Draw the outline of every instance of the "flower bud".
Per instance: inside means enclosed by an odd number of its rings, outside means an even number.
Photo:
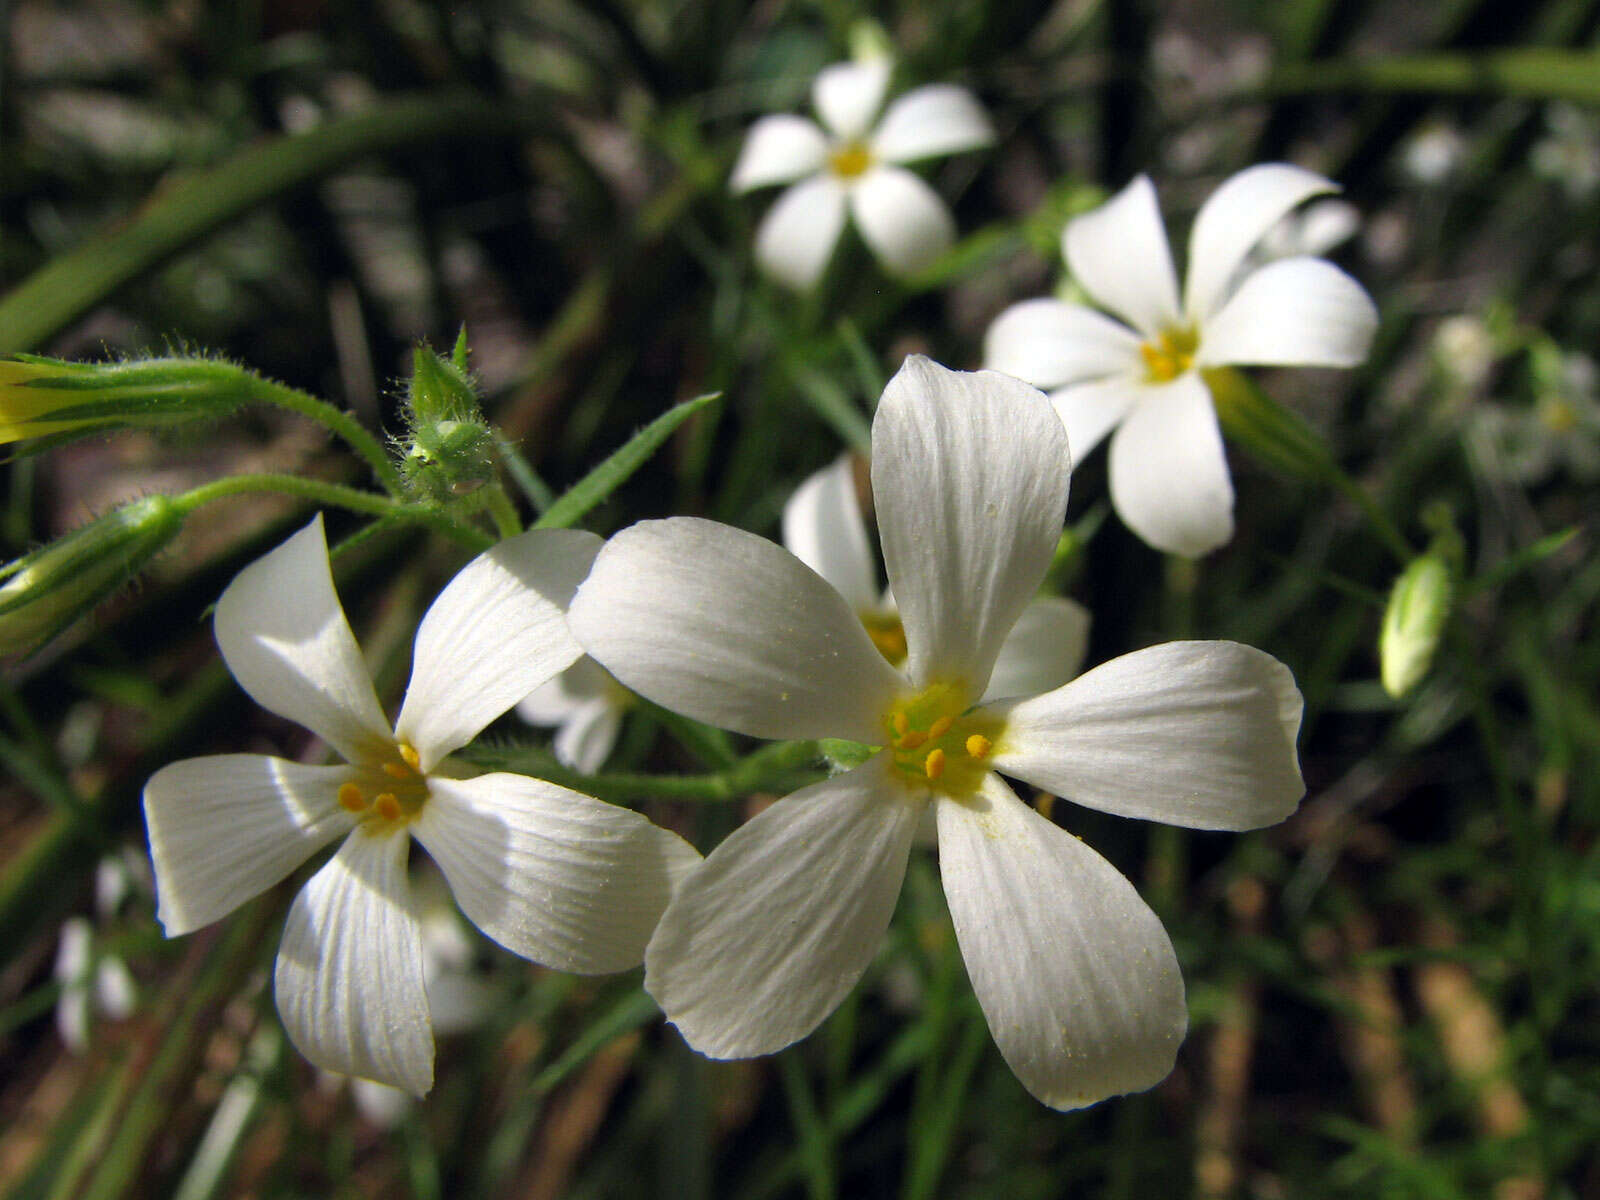
[[[1442,554],[1431,551],[1412,561],[1395,581],[1384,616],[1379,645],[1382,686],[1391,697],[1398,698],[1410,691],[1427,673],[1450,614],[1454,590],[1451,571]]]
[[[0,358],[0,443],[50,436],[62,438],[123,426],[168,424],[221,415],[249,402],[252,376],[241,368],[221,360],[193,357],[170,357],[106,363],[73,363],[30,354]]]
[[[126,505],[0,568],[0,655],[36,650],[128,581],[176,536],[185,519],[182,510],[166,496],[151,496]]]
[[[414,353],[413,373],[407,396],[408,434],[400,460],[401,474],[415,494],[443,503],[471,493],[494,478],[494,435],[481,413],[476,389],[466,368],[464,332],[450,360],[444,360],[427,347],[419,344]]]

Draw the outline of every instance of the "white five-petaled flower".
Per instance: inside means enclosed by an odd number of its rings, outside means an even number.
[[[1061,529],[1067,493],[1064,428],[1040,392],[1006,375],[955,373],[913,356],[886,388],[873,424],[872,483],[888,578],[901,615],[908,649],[903,670],[887,663],[844,598],[791,554],[761,537],[692,517],[640,523],[611,538],[574,600],[568,622],[587,651],[634,691],[696,718],[762,738],[840,738],[882,747],[864,764],[778,801],[727,838],[677,890],[646,952],[646,987],[693,1047],[721,1059],[773,1052],[808,1034],[836,1007],[873,959],[896,902],[916,829],[931,806],[945,892],[967,972],[1002,1053],[1027,1088],[1050,1106],[1067,1109],[1154,1084],[1169,1071],[1187,1022],[1179,965],[1159,920],[1112,865],[1015,796],[1000,772],[1102,810],[1201,828],[1242,830],[1282,820],[1303,792],[1294,746],[1302,703],[1287,669],[1264,653],[1229,642],[1175,642],[1123,656],[1036,698],[983,702],[1000,649],[1043,578]]]
[[[590,775],[600,770],[615,746],[625,714],[635,704],[635,698],[596,663],[585,655],[516,705],[517,716],[532,725],[557,727],[551,748],[559,762]]]
[[[466,915],[493,939],[517,954],[560,969],[588,973],[619,971],[637,964],[676,879],[699,860],[687,843],[632,812],[541,780],[501,772],[469,778],[447,756],[582,652],[564,624],[564,608],[600,546],[597,536],[573,531],[534,531],[509,539],[470,562],[441,593],[419,625],[411,681],[397,722],[388,723],[334,592],[321,518],[239,574],[217,603],[214,632],[234,679],[263,707],[309,727],[338,752],[344,763],[317,767],[262,755],[234,754],[179,761],[154,774],[145,789],[145,810],[157,880],[158,914],[169,937],[206,925],[283,878],[320,847],[343,835],[342,846],[302,889],[289,913],[274,972],[277,1005],[290,1039],[318,1066],[424,1094],[432,1084],[433,1050],[421,933],[408,896],[407,863],[412,835],[430,852]]]
[[[986,146],[994,141],[994,131],[976,98],[966,88],[942,83],[917,88],[891,103],[874,128],[892,70],[890,59],[880,57],[828,66],[813,81],[812,100],[821,124],[790,114],[764,117],[751,127],[729,182],[736,194],[776,184],[792,184],[773,205],[758,228],[756,254],[763,269],[798,291],[812,288],[824,270],[849,214],[866,243],[890,274],[907,275],[926,267],[954,242],[955,221],[940,196],[903,164]]]
[[[1230,540],[1233,529],[1233,492],[1218,421],[1202,371],[1228,365],[1355,366],[1366,354],[1377,323],[1376,309],[1360,285],[1330,262],[1297,255],[1241,272],[1251,250],[1283,215],[1311,196],[1337,189],[1329,180],[1286,164],[1263,164],[1244,170],[1224,182],[1202,206],[1192,228],[1182,301],[1153,185],[1142,175],[1101,208],[1070,221],[1063,235],[1064,256],[1074,278],[1093,299],[1128,323],[1122,324],[1086,307],[1046,298],[1023,302],[1001,312],[986,336],[985,365],[1047,389],[1067,428],[1072,457],[1079,462],[1114,427],[1109,462],[1112,501],[1127,526],[1162,551],[1198,557]]]
[[[874,644],[893,667],[903,665],[908,651],[905,630],[892,593],[876,587],[876,568],[856,489],[853,456],[846,454],[802,482],[784,508],[782,526],[783,545],[841,594],[861,620]],[[1051,690],[1073,677],[1081,667],[1087,645],[1089,614],[1080,604],[1062,597],[1035,597],[1027,604],[1001,646],[983,700],[1032,695]]]

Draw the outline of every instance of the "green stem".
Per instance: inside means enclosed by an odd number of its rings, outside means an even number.
[[[318,421],[344,440],[366,461],[386,490],[392,495],[401,495],[403,486],[399,473],[381,443],[350,414],[315,396],[251,374],[247,387],[252,399],[284,408]]]
[[[463,525],[438,512],[351,487],[285,474],[252,474],[234,476],[203,485],[173,498],[173,502],[185,516],[203,505],[232,496],[262,492],[274,492],[382,518],[399,519],[424,523],[473,550],[481,551],[493,545],[495,540],[482,532]]]
[[[700,801],[730,801],[761,790],[776,790],[798,771],[821,763],[822,753],[816,741],[776,742],[738,760],[724,770],[696,775],[663,775],[617,772],[588,775],[563,766],[547,751],[533,747],[511,750],[470,749],[459,756],[477,765],[526,773],[611,801],[627,801],[648,798]]]
[[[502,485],[495,481],[484,489],[485,506],[502,539],[513,537],[522,532],[522,524]]]

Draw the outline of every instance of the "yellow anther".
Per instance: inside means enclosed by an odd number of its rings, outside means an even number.
[[[1171,381],[1191,368],[1198,348],[1198,338],[1192,330],[1180,328],[1162,331],[1153,341],[1141,343],[1139,349],[1145,364],[1148,381],[1162,383]]]
[[[965,744],[968,755],[974,758],[985,758],[992,749],[992,741],[986,736],[979,734],[973,734],[966,739]]]
[[[420,756],[417,750],[408,743],[402,742],[398,744],[398,751],[402,760],[414,772],[420,772]]]
[[[850,143],[831,153],[829,157],[830,166],[835,174],[844,178],[854,178],[864,174],[873,163],[871,152],[861,143]]]
[[[390,777],[397,780],[403,780],[411,778],[413,772],[400,762],[387,761],[382,764],[382,770]]]
[[[954,718],[948,714],[938,718],[929,726],[928,735],[930,739],[937,739],[948,733],[953,723]]]
[[[894,740],[894,746],[899,749],[912,750],[919,748],[929,740],[929,734],[921,731],[909,731]]]
[[[382,793],[375,798],[374,803],[375,810],[384,820],[397,821],[401,815],[401,808],[398,798],[390,793]]]
[[[348,782],[340,786],[337,793],[338,803],[344,808],[352,812],[362,812],[366,807],[366,799],[359,786],[352,782]]]
[[[905,711],[897,711],[893,714],[892,721],[892,725],[894,732],[898,735],[904,735],[907,731],[909,727],[909,720]]]
[[[946,762],[946,755],[944,749],[936,748],[928,754],[924,762],[924,771],[929,781],[937,781],[944,773]]]

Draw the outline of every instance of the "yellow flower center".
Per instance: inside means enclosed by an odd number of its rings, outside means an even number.
[[[908,645],[902,621],[898,613],[891,610],[868,610],[858,614],[873,644],[890,664],[898,667],[907,659]]]
[[[850,142],[831,152],[828,161],[833,173],[844,179],[854,179],[865,173],[873,163],[873,158],[869,149],[860,142]]]
[[[1539,419],[1551,431],[1558,434],[1570,433],[1577,427],[1577,412],[1573,405],[1562,397],[1550,397],[1544,399],[1538,406]]]
[[[1164,330],[1154,340],[1140,344],[1140,352],[1146,366],[1147,381],[1157,383],[1169,382],[1192,368],[1199,343],[1198,332],[1192,327],[1183,326]]]
[[[357,776],[341,785],[337,793],[338,803],[346,810],[362,818],[364,822],[401,827],[416,817],[428,797],[427,777],[420,771],[420,757],[415,749],[402,741],[396,748],[397,758],[384,761],[377,766],[357,768]]]
[[[939,684],[898,700],[883,717],[893,765],[908,786],[959,798],[973,796],[991,767],[989,762],[1004,731],[1004,721],[983,710],[968,710],[966,688],[952,684]]]

